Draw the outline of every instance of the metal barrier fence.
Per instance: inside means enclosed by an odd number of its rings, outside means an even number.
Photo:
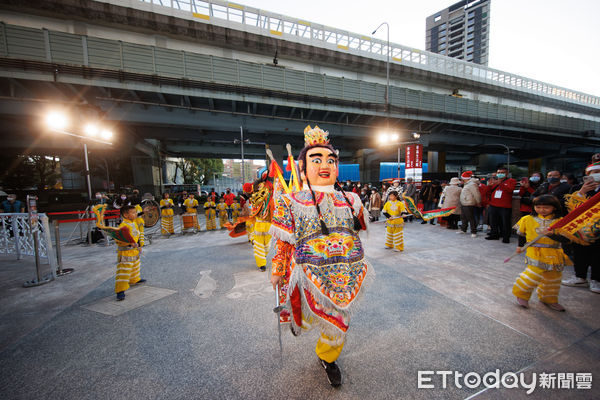
[[[421,69],[513,89],[570,102],[596,107],[600,107],[600,97],[584,93],[480,65],[437,54],[392,43],[388,45],[387,41],[271,12],[227,1],[218,0],[94,0],[101,2],[169,15],[205,23],[258,33],[264,35],[360,55],[385,61],[389,51],[390,62],[406,65]]]
[[[38,214],[37,232],[39,232],[38,249],[38,253],[36,256],[36,245],[34,236],[35,230],[30,224],[28,213],[0,213],[0,253],[7,255],[14,254],[19,261],[24,256],[29,256],[45,258],[50,266],[52,279],[56,278],[57,263],[54,251],[49,226],[47,214]]]

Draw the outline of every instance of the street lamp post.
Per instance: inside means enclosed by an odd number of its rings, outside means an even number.
[[[411,135],[413,139],[417,139],[415,141],[399,142],[400,135],[396,133],[384,132],[379,135],[378,140],[381,145],[391,144],[395,144],[398,146],[397,151],[397,179],[400,180],[400,173],[401,147],[402,145],[419,143],[418,139],[420,138],[420,133],[414,132],[413,131]]]
[[[386,104],[386,109],[389,113],[389,107],[390,109],[389,102],[390,80],[389,78],[390,74],[390,46],[389,35],[390,31],[388,22],[382,22],[372,33],[373,36],[381,26],[385,25],[387,29],[387,49],[386,56],[387,54],[386,60],[387,58],[386,67],[386,94],[385,98]]]
[[[244,143],[243,132],[243,128],[244,127],[240,126],[240,134],[241,154],[241,168],[242,186],[245,182],[245,171],[244,152]]]
[[[488,144],[490,145],[497,146],[501,146],[505,148],[506,148],[507,156],[507,169],[509,177],[510,175],[510,149],[507,145],[499,143]]]

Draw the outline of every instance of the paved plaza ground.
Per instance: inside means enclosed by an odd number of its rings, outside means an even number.
[[[230,239],[225,231],[206,232],[155,240],[142,254],[142,274],[148,284],[128,291],[125,302],[116,303],[113,292],[116,254],[113,246],[67,246],[63,248],[64,267],[75,268],[75,272],[40,287],[23,288],[21,283],[34,277],[34,262],[29,258],[17,261],[11,256],[0,256],[0,398],[13,399],[411,399],[600,399],[600,296],[582,288],[561,287],[560,300],[568,311],[558,314],[533,299],[529,310],[518,308],[511,293],[512,284],[523,268],[523,255],[506,264],[502,263],[516,248],[516,239],[510,244],[469,237],[438,226],[409,223],[405,224],[405,252],[398,253],[383,249],[384,223],[371,224],[369,235],[363,237],[367,255],[377,274],[353,320],[340,361],[345,384],[337,390],[329,385],[313,351],[318,333],[309,332],[295,338],[284,328],[282,358],[279,351],[276,316],[272,311],[275,299],[266,274],[257,270],[246,238]],[[530,396],[522,389],[486,389],[483,384],[473,388],[456,387],[451,376],[443,389],[441,375],[430,375],[433,388],[418,388],[418,371],[453,371],[483,374],[499,370],[500,374],[522,371],[528,384],[535,372],[539,383]],[[593,378],[591,389],[547,389],[539,387],[541,373],[590,373]],[[573,268],[567,268],[564,275],[571,276]]]

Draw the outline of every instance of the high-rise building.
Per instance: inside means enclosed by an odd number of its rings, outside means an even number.
[[[490,0],[465,0],[457,3],[428,17],[426,21],[426,49],[432,52],[484,65],[488,65],[489,40]]]

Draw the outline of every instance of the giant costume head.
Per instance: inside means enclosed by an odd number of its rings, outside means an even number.
[[[302,179],[310,188],[311,185],[320,186],[329,186],[336,183],[338,172],[338,157],[337,153],[329,142],[328,136],[328,132],[321,129],[317,126],[311,128],[309,124],[305,129],[304,133],[305,137],[305,147],[301,150],[298,161]]]
[[[305,146],[301,151],[298,159],[301,176],[311,193],[320,220],[322,234],[328,235],[329,231],[321,216],[321,212],[313,190],[313,186],[325,187],[334,185],[336,189],[342,192],[351,210],[352,206],[345,193],[337,181],[338,171],[338,153],[329,142],[328,135],[330,134],[316,126],[312,129],[310,125],[304,129],[305,142]],[[355,230],[365,229],[364,216],[360,215],[353,215]]]

